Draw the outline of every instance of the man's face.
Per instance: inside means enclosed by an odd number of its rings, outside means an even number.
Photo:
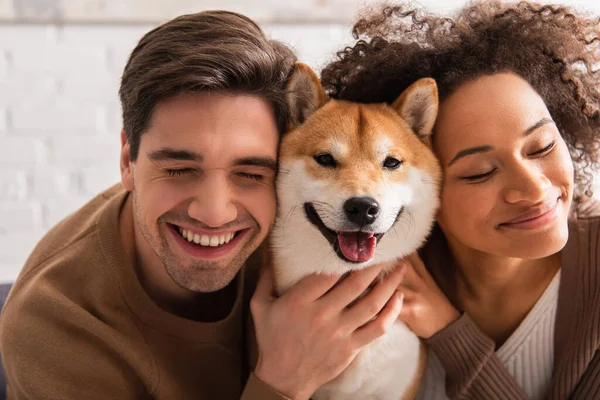
[[[155,109],[148,129],[142,136],[137,160],[124,169],[122,180],[125,188],[133,193],[136,231],[142,234],[141,246],[147,246],[161,261],[170,277],[181,287],[198,292],[212,292],[223,288],[231,282],[248,257],[263,241],[274,220],[276,207],[274,185],[277,150],[279,137],[272,109],[266,101],[249,95],[216,93],[184,94],[160,103]],[[123,152],[129,152],[128,145],[124,144]]]

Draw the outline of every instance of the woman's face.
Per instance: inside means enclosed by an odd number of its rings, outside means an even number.
[[[438,217],[438,222],[452,246],[460,246],[477,251],[498,256],[534,259],[554,254],[563,248],[568,237],[567,217],[572,199],[574,179],[573,163],[567,148],[542,99],[526,81],[517,75],[508,72],[480,77],[461,86],[442,103],[433,138],[433,146],[444,170],[441,208]]]

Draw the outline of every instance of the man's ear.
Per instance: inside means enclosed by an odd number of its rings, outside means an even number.
[[[121,132],[121,146],[120,163],[121,181],[123,186],[125,190],[129,191],[133,191],[134,187],[133,170],[133,163],[130,157],[130,146],[127,140],[125,131],[123,129]]]
[[[400,95],[391,106],[408,124],[411,128],[422,140],[427,142],[431,134],[437,117],[439,104],[437,84],[433,78],[422,78],[412,84],[404,91]]]
[[[286,98],[290,113],[290,119],[288,125],[288,129],[292,129],[301,124],[312,115],[312,113],[326,103],[327,97],[318,77],[309,66],[300,62],[296,62],[295,69],[286,86]]]

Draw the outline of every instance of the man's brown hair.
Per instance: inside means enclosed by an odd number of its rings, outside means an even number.
[[[130,149],[131,161],[137,160],[141,136],[147,130],[154,109],[158,103],[179,94],[206,91],[215,91],[250,94],[264,99],[272,106],[279,130],[282,134],[286,127],[288,112],[284,93],[285,83],[296,60],[291,50],[281,43],[269,40],[257,24],[243,15],[225,11],[208,11],[178,17],[155,28],[143,36],[131,54],[123,73],[119,92],[123,115],[123,126]]]

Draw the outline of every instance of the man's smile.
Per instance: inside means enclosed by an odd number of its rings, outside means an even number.
[[[167,223],[166,226],[171,233],[174,240],[185,253],[195,258],[206,259],[218,259],[226,256],[235,251],[239,244],[245,240],[246,234],[250,231],[250,227],[235,231],[223,231],[213,234],[197,233],[173,224]]]

